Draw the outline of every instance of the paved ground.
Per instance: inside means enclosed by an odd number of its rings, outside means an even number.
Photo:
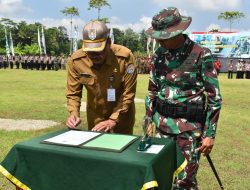
[[[53,121],[47,120],[31,120],[23,119],[19,120],[9,119],[1,119],[0,117],[0,129],[3,129],[8,131],[17,130],[24,130],[22,131],[29,130],[37,130],[46,128],[54,126],[58,124],[58,123]]]
[[[21,130],[25,131],[26,130],[37,130],[46,128],[54,126],[58,124],[57,122],[48,120],[31,120],[23,119],[19,120],[9,119],[1,119],[0,117],[0,129],[3,129],[9,131],[17,130]],[[86,110],[86,102],[82,102],[81,105],[80,111],[85,112]],[[143,99],[135,98],[135,103],[144,103],[144,101]]]

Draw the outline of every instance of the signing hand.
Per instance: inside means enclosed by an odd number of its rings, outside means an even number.
[[[81,122],[81,121],[80,117],[79,117],[72,115],[68,117],[66,124],[69,128],[75,129]]]
[[[209,154],[211,152],[214,145],[214,139],[207,137],[202,140],[202,144],[197,150],[204,154],[205,155]]]
[[[101,131],[108,132],[108,131],[113,132],[114,127],[116,126],[116,122],[114,120],[108,119],[110,120],[106,120],[101,122],[94,126],[96,127],[92,128],[92,131],[99,131],[97,132]]]

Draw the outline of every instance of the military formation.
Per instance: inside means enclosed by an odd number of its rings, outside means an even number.
[[[53,70],[57,71],[57,70],[61,69],[65,70],[69,57],[63,56],[55,56],[43,55],[39,56],[29,55],[23,55],[25,56],[18,55],[14,56],[10,55],[9,56],[5,55],[0,55],[0,69],[8,69],[6,68],[12,69],[16,69],[35,70]]]
[[[138,74],[149,74],[151,68],[152,62],[152,61],[151,57],[143,56],[135,56],[136,66]]]

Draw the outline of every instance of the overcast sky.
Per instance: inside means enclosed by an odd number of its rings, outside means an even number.
[[[247,16],[239,22],[235,22],[233,25],[233,31],[250,31],[250,0],[108,0],[108,1],[112,8],[104,7],[101,11],[101,17],[109,17],[111,22],[110,26],[119,28],[123,30],[129,27],[138,32],[149,27],[153,16],[162,9],[171,6],[177,7],[183,16],[191,16],[193,20],[187,31],[208,31],[213,28],[217,28],[222,31],[228,31],[229,25],[228,23],[222,20],[216,20],[220,12],[229,11],[239,11],[244,13]],[[88,10],[88,0],[0,0],[0,17],[9,18],[17,22],[21,20],[24,20],[29,23],[39,22],[47,27],[58,26],[62,25],[69,29],[70,23],[70,18],[63,15],[60,11],[66,7],[74,6],[78,8],[80,13],[80,17],[74,17],[73,23],[82,29],[83,25],[91,19],[97,18],[97,10],[94,9]]]

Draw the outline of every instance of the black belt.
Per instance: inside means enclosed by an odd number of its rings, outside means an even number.
[[[156,111],[160,113],[162,115],[166,117],[177,118],[184,118],[191,122],[204,122],[206,114],[204,106],[204,102],[190,102],[183,104],[170,104],[166,102],[159,99],[157,99],[156,102]]]

